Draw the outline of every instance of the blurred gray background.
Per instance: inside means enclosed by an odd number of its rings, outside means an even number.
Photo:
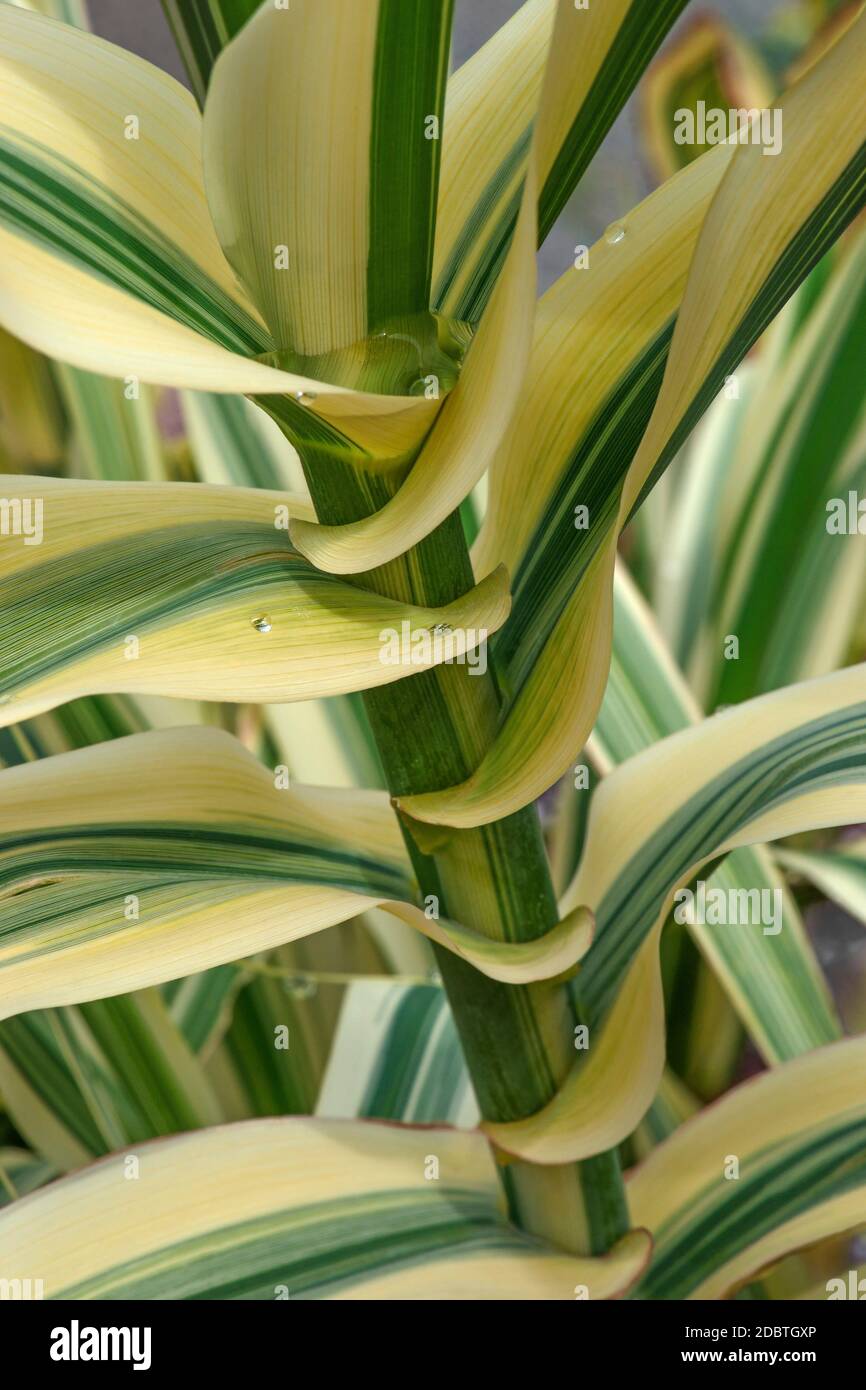
[[[142,55],[182,80],[183,72],[159,0],[89,0],[89,10],[95,32]],[[461,63],[520,7],[522,0],[457,0],[454,29],[453,58],[455,64]],[[714,4],[693,3],[690,9],[694,12],[712,10],[749,31],[761,27],[783,0],[715,0]]]
[[[572,264],[575,243],[592,244],[610,223],[620,217],[652,188],[636,136],[634,102],[620,116],[584,181],[577,199],[567,208],[539,254],[540,287],[544,288]],[[87,0],[95,32],[151,60],[183,82],[184,72],[159,0]],[[452,61],[455,67],[464,61],[521,6],[522,0],[456,0]],[[679,26],[704,13],[715,13],[752,34],[766,25],[785,0],[692,0]]]

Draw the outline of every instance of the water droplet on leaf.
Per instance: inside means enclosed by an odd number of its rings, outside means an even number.
[[[285,990],[294,998],[298,1000],[304,1000],[314,997],[317,992],[317,983],[313,980],[306,976],[299,975],[285,980]]]
[[[621,222],[614,222],[607,230],[605,234],[605,239],[608,244],[613,245],[617,244],[625,238],[626,234],[626,230],[625,225]]]
[[[272,623],[270,618],[264,614],[260,616],[252,619],[252,625],[257,632],[264,633],[270,632],[272,628]]]

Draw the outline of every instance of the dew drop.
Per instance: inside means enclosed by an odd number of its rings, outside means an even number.
[[[251,620],[255,630],[260,633],[267,633],[271,631],[272,627],[271,619],[266,615],[262,615]]]
[[[302,391],[294,392],[294,399],[300,404],[304,406],[310,406],[316,399],[316,394],[311,392]]]
[[[608,244],[613,245],[620,243],[626,237],[626,230],[625,225],[621,222],[614,222],[607,230],[605,234],[605,239]]]
[[[306,976],[300,975],[285,979],[285,989],[294,999],[301,1000],[309,999],[315,996],[317,992],[317,982]]]

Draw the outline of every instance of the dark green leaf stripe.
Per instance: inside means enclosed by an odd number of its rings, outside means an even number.
[[[368,325],[372,333],[392,318],[424,312],[429,306],[441,140],[425,138],[425,121],[435,115],[441,128],[450,44],[453,0],[379,0],[379,11],[370,144],[370,254],[367,273]]]
[[[760,814],[808,792],[862,780],[866,771],[866,704],[858,704],[807,723],[764,744],[704,785],[650,837],[597,909],[597,936],[580,974],[580,998],[594,1020],[605,1014],[631,961],[654,924],[671,887],[696,863]]]
[[[428,1037],[444,1003],[442,991],[433,987],[422,987],[407,992],[400,1002],[379,1055],[377,1068],[367,1085],[360,1112],[363,1116],[387,1118],[407,1118],[409,1097],[426,1050]]]
[[[25,1080],[27,1084],[74,1139],[95,1157],[109,1152],[110,1147],[90,1111],[58,1046],[56,1034],[52,1029],[48,1011],[37,1010],[0,1023],[0,1049]]]
[[[473,1252],[503,1252],[527,1249],[527,1239],[502,1223],[489,1199],[447,1188],[432,1199],[396,1192],[324,1202],[274,1213],[166,1247],[62,1291],[63,1299],[275,1299],[277,1285],[287,1286],[291,1299],[320,1297],[378,1275],[441,1257],[451,1258]]]
[[[29,754],[38,758],[145,731],[149,726],[132,699],[122,695],[100,695],[70,701],[47,715],[24,721],[18,726],[25,737],[23,747],[31,750]],[[0,767],[11,767],[26,761],[20,739],[16,737],[16,725],[0,729]]]
[[[254,357],[274,347],[266,331],[155,227],[110,191],[46,147],[0,126],[0,225],[116,288],[130,294],[230,350]]]
[[[124,1144],[202,1127],[205,1122],[223,1118],[217,1111],[201,1111],[184,1089],[174,1067],[185,1050],[181,1037],[155,993],[144,995],[131,994],[69,1008],[37,1011],[0,1023],[0,1048],[54,1117],[96,1157]]]
[[[375,1069],[369,1078],[357,1114],[362,1117],[402,1120],[407,1123],[440,1123],[453,1121],[456,1101],[462,1097],[469,1083],[460,1043],[446,997],[439,985],[408,986],[403,992],[379,1047]]]
[[[163,8],[174,35],[197,99],[203,107],[212,69],[222,49],[260,5],[261,0],[162,0]]]
[[[156,826],[142,822],[127,826],[97,824],[0,835],[0,890],[10,890],[0,937],[22,936],[22,929],[32,927],[37,936],[41,924],[63,921],[63,898],[68,909],[122,902],[126,893],[156,894],[184,884],[203,894],[209,885],[224,899],[235,892],[295,883],[324,885],[374,896],[412,896],[410,884],[399,868],[346,849],[298,839],[277,827],[257,833],[232,823],[193,826],[168,822]],[[125,890],[118,886],[121,879],[129,885]],[[37,872],[38,883],[27,882]]]
[[[215,967],[164,985],[162,991],[172,1018],[190,1047],[196,1052],[200,1052],[208,1045],[223,1023],[231,1006],[233,997],[244,978],[242,967],[231,964]],[[273,1034],[269,1040],[273,1049]]]
[[[530,125],[523,132],[479,195],[478,199],[437,278],[432,294],[433,307],[459,320],[477,323],[487,302],[507,251],[520,206],[524,170],[532,133]],[[458,295],[452,291],[458,275],[466,280]],[[471,261],[472,269],[467,277],[466,268]]]
[[[584,104],[573,123],[545,182],[539,198],[539,241],[543,241],[591,162],[602,141],[663,40],[690,0],[634,0],[597,74]]]
[[[225,1034],[224,1049],[250,1103],[251,1112],[257,1116],[272,1115],[310,1114],[315,1107],[319,1078],[318,1069],[310,1052],[304,1015],[312,1002],[296,1001],[280,979],[257,977],[242,989],[233,1005],[231,1023]],[[291,1059],[288,1067],[286,1054],[274,1048],[277,1027],[288,1027],[291,1040]]]
[[[652,1264],[632,1297],[674,1299],[687,1297],[706,1277],[774,1229],[830,1199],[866,1185],[866,1118],[850,1119],[850,1115],[821,1130],[807,1129],[790,1142],[777,1144],[745,1161],[737,1182],[714,1181],[690,1206],[680,1220],[655,1232]]]
[[[514,699],[531,672],[537,658],[585,570],[614,523],[621,486],[653,409],[663,376],[673,330],[672,320],[645,349],[607,398],[564,465],[560,478],[528,543],[512,581],[513,604],[510,619],[493,643],[496,654],[508,672],[508,697]],[[575,530],[575,506],[581,504],[588,507],[589,527],[585,530]]]

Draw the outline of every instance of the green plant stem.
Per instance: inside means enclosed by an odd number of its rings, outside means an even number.
[[[574,1061],[575,1012],[570,991],[562,984],[508,986],[489,980],[447,951],[437,949],[437,957],[483,1116],[492,1121],[513,1121],[536,1112],[554,1096]],[[426,827],[403,824],[404,833],[423,895],[437,897],[439,912],[500,940],[530,939],[549,929],[557,921],[557,908],[536,810],[530,807],[491,824],[471,830],[446,830],[433,847]],[[453,663],[366,693],[365,706],[393,796],[439,789],[460,782],[474,770],[493,736],[500,707],[494,672],[480,674]],[[512,1217],[521,1227],[572,1251],[598,1253],[608,1249],[627,1229],[628,1217],[617,1153],[612,1151],[575,1165],[541,1166],[520,1161],[504,1162],[501,1171]],[[438,607],[466,592],[474,582],[460,520],[456,513],[423,542],[396,561],[357,578],[357,583],[405,602]],[[399,483],[397,475],[366,474],[304,448],[305,471],[321,521],[334,524],[355,520],[381,507]]]

